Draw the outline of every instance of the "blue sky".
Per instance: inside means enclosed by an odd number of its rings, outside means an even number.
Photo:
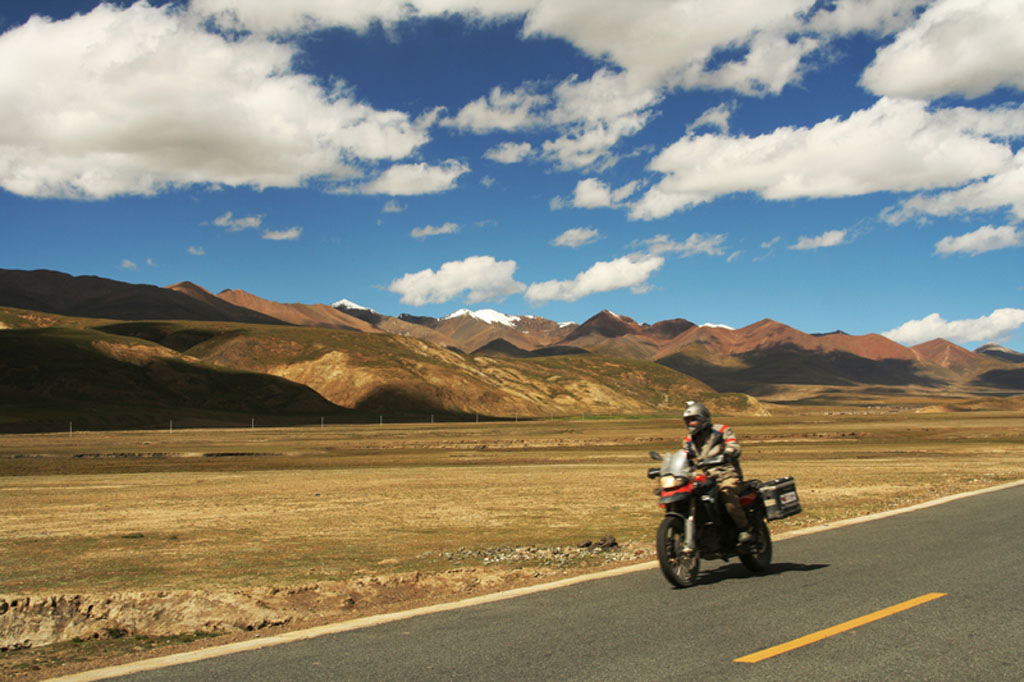
[[[908,346],[941,336],[970,348],[991,340],[1024,352],[1024,5],[1017,0],[780,0],[776,1],[436,0],[361,2],[221,0],[144,4],[13,0],[0,8],[0,268],[49,269],[161,286],[189,279],[215,293],[233,287],[281,302],[328,303],[345,298],[385,313],[442,316],[462,307],[580,322],[603,308],[649,323],[671,318],[741,327],[768,317],[808,332],[885,333]]]

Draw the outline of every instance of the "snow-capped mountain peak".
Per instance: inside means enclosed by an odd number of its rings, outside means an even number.
[[[331,307],[338,308],[344,308],[352,310],[365,310],[369,311],[370,309],[355,303],[346,299],[342,299],[331,304]]]
[[[727,325],[711,323],[704,323],[698,326],[705,328],[716,328],[730,330],[734,330],[734,328]]]
[[[453,319],[458,317],[467,316],[485,323],[492,324],[501,324],[510,327],[514,327],[516,322],[522,319],[517,316],[512,316],[490,309],[485,309],[474,311],[467,309],[460,309],[443,318],[445,320]]]

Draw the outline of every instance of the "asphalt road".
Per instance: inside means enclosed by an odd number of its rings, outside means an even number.
[[[138,674],[117,679],[142,681],[447,680],[754,680],[1024,680],[1024,485],[858,525],[776,542],[774,570],[764,576],[752,576],[738,563],[707,562],[697,587],[673,590],[656,569],[579,584],[556,590]],[[931,593],[945,596],[757,663],[735,662],[739,658]]]

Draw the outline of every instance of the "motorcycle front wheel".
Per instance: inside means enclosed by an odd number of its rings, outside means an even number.
[[[748,570],[757,573],[762,573],[768,570],[772,557],[772,542],[767,524],[763,516],[758,515],[751,523],[752,529],[756,537],[756,543],[750,550],[739,554],[740,560]]]
[[[668,581],[678,587],[687,587],[694,584],[699,570],[699,553],[695,551],[691,553],[687,552],[685,545],[685,521],[677,516],[666,516],[661,523],[657,532],[657,554],[661,571]]]

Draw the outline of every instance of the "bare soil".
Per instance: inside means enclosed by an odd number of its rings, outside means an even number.
[[[0,622],[0,679],[35,680],[157,655],[482,594],[652,559],[652,536],[660,516],[646,472],[648,451],[678,448],[681,427],[677,420],[577,420],[495,424],[391,425],[226,430],[102,432],[0,436]],[[867,408],[839,414],[813,413],[729,419],[743,445],[746,478],[795,475],[805,512],[772,525],[773,532],[830,522],[1024,478],[1024,412],[917,412]]]

